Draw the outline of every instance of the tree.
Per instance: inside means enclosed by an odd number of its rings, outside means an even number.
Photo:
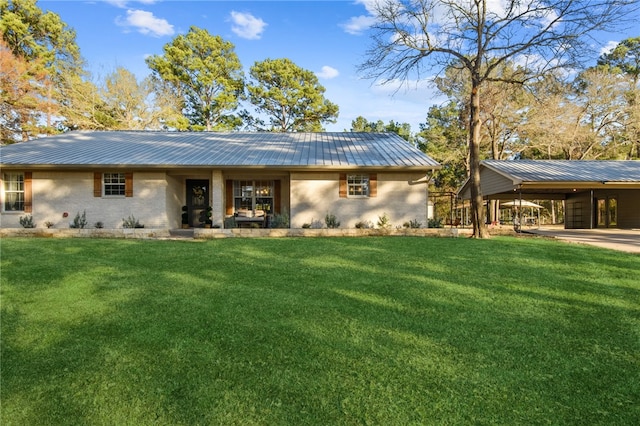
[[[43,96],[47,91],[47,84],[46,73],[38,60],[29,62],[13,54],[4,41],[0,39],[0,143],[5,144],[15,143],[17,139],[28,140],[28,135],[38,133],[38,120],[41,111],[48,109],[48,103]]]
[[[296,131],[323,131],[322,123],[334,123],[338,115],[338,106],[324,98],[325,88],[320,84],[316,75],[312,72],[301,68],[288,59],[267,59],[263,61],[254,63],[250,70],[251,81],[247,86],[249,100],[259,113],[265,114],[270,118],[271,130],[281,132]]]
[[[181,115],[180,100],[172,97],[170,92],[164,92],[160,86],[154,88],[151,77],[139,82],[134,74],[122,67],[118,67],[115,71],[106,76],[102,90],[101,95],[106,107],[113,119],[114,123],[112,129],[132,130],[158,129],[164,126],[181,129],[185,127],[180,121]]]
[[[420,125],[421,130],[418,134],[419,141],[418,146],[422,151],[428,154],[442,165],[443,167],[434,174],[434,185],[438,190],[448,192],[455,191],[463,182],[468,174],[468,166],[469,156],[467,138],[467,123],[464,119],[464,113],[455,101],[451,100],[443,106],[431,106],[427,115],[426,123]]]
[[[455,0],[386,0],[375,3],[376,22],[373,26],[373,47],[367,51],[368,58],[359,68],[370,78],[381,78],[385,81],[400,80],[405,81],[414,76],[418,78],[427,70],[442,70],[454,63],[460,64],[470,82],[470,95],[468,101],[470,168],[471,218],[475,237],[482,238],[488,237],[485,221],[483,198],[480,187],[480,139],[482,124],[480,113],[482,90],[490,81],[502,81],[514,84],[523,84],[556,68],[576,66],[593,48],[586,36],[596,30],[608,30],[625,21],[629,6],[634,4],[633,0],[507,0],[500,2],[477,0],[462,2]],[[507,79],[495,73],[503,64],[511,61],[524,63],[523,72],[512,75]]]
[[[244,77],[241,64],[232,44],[218,36],[211,35],[208,31],[192,26],[187,34],[177,36],[174,40],[163,47],[164,54],[149,56],[146,62],[152,72],[155,87],[171,88],[175,95],[184,99],[184,112],[193,128],[210,130],[227,130],[235,128],[239,125],[239,120],[231,114],[238,106],[244,85]]]
[[[63,120],[60,126],[64,129],[75,130],[109,130],[114,124],[114,120],[108,110],[106,105],[100,95],[98,87],[92,82],[78,75],[64,75],[61,85],[61,91],[62,99],[60,104],[63,111],[65,111]]]
[[[364,117],[358,116],[354,121],[352,119],[350,132],[364,132],[368,133],[373,132],[384,132],[385,130],[384,122],[381,119],[375,122],[369,121]]]
[[[47,88],[39,96],[50,99],[39,106],[46,107],[39,112],[46,122],[46,130],[39,126],[38,131],[50,131],[53,126],[52,119],[54,114],[66,114],[65,110],[60,108],[60,102],[64,100],[63,89],[63,83],[82,73],[82,61],[79,49],[75,40],[76,34],[60,18],[57,14],[50,12],[44,12],[36,6],[36,0],[0,0],[0,33],[6,45],[14,56],[30,63],[29,67],[33,76],[36,72],[44,77],[37,85]],[[27,122],[17,124],[26,128],[21,131],[23,140],[33,136],[34,127]],[[36,71],[35,66],[42,68]]]
[[[401,123],[391,120],[385,125],[383,121],[379,120],[375,122],[369,121],[365,118],[359,115],[355,120],[352,120],[350,132],[383,132],[394,133],[411,143],[415,143],[415,138],[411,131],[411,127],[409,123]]]
[[[479,142],[481,158],[502,159],[517,154],[521,148],[519,144],[518,132],[524,120],[524,114],[530,98],[523,86],[511,84],[502,80],[507,80],[516,73],[520,74],[527,72],[507,61],[495,71],[496,81],[487,82],[481,99],[479,112],[482,125]],[[434,79],[436,85],[439,90],[459,105],[460,112],[467,109],[471,91],[471,85],[462,68],[458,64],[454,64],[445,70],[445,75]]]
[[[147,128],[152,124],[153,120],[151,112],[147,106],[147,100],[151,93],[147,88],[144,83],[139,84],[134,74],[122,67],[118,67],[115,71],[106,76],[102,95],[108,109],[111,113],[114,119],[116,129],[131,130],[139,130]]]
[[[567,159],[567,147],[572,145],[576,139],[580,138],[584,129],[581,123],[581,111],[579,106],[571,99],[573,91],[571,83],[563,81],[551,74],[538,80],[531,86],[532,100],[526,111],[526,120],[519,134],[522,141],[523,147],[519,154],[519,158],[537,159]]]
[[[623,124],[625,129],[625,133],[624,137],[630,148],[628,154],[627,158],[640,158],[640,44],[640,37],[636,37],[623,40],[610,52],[601,56],[598,61],[598,69],[607,71],[615,75],[619,75],[626,78],[626,95],[627,104],[625,110],[625,119]]]

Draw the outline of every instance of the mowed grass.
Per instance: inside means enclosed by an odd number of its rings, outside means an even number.
[[[227,425],[292,425],[525,424],[636,425],[640,416],[640,256],[540,239],[499,237],[488,240],[389,237],[385,238],[231,239],[202,242],[69,239],[4,239],[1,243],[1,297],[1,424],[6,425],[82,424],[101,425]]]

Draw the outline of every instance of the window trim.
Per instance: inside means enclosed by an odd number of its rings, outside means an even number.
[[[94,172],[94,197],[101,198],[122,198],[133,197],[133,172],[121,172],[107,171],[105,172]],[[105,190],[105,175],[108,174],[117,174],[115,173],[124,175],[124,195],[106,195]]]
[[[272,184],[272,206],[273,210],[269,214],[281,214],[281,180],[277,179],[264,179],[258,178],[252,179],[247,178],[247,179],[226,179],[225,209],[225,213],[227,216],[231,216],[235,214],[234,182],[241,181],[270,181]]]
[[[372,174],[360,173],[341,173],[339,177],[339,198],[364,199],[377,197],[377,174],[373,173]],[[349,194],[349,182],[350,178],[355,176],[366,177],[368,180],[368,193],[360,195],[353,195]]]
[[[11,213],[32,213],[33,208],[32,199],[32,172],[9,171],[2,174],[2,212]],[[19,193],[23,194],[22,206],[22,210],[6,210],[6,196],[7,192],[12,193]],[[22,190],[11,190],[7,191],[6,186],[7,181],[6,176],[8,175],[22,176]]]

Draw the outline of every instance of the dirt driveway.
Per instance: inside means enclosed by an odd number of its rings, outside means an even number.
[[[593,245],[605,248],[632,253],[640,253],[640,229],[565,229],[558,227],[542,227],[538,229],[529,229],[525,231],[533,234],[546,236],[568,241]]]

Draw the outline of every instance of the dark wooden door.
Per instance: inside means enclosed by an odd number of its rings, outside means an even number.
[[[193,227],[204,227],[206,216],[206,208],[210,205],[209,194],[209,180],[192,180],[190,179],[186,181],[186,198],[189,217],[189,224]]]

